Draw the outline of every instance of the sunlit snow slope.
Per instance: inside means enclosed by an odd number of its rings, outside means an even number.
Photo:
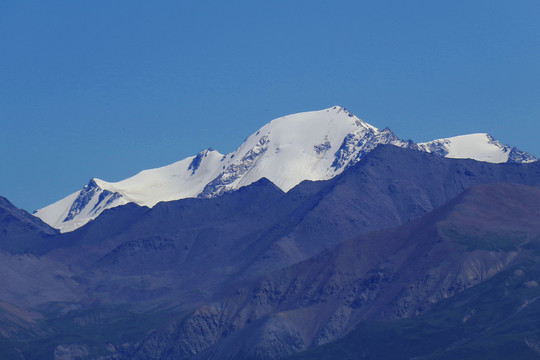
[[[226,167],[215,179],[206,186],[201,196],[214,196],[249,184],[263,177],[267,178],[283,190],[287,191],[304,180],[322,180],[329,179],[340,173],[352,162],[353,163],[380,143],[391,143],[404,147],[407,143],[398,139],[388,130],[381,131],[359,119],[343,108],[337,106],[325,110],[295,114],[275,119],[250,136],[234,153],[227,155]]]
[[[536,161],[536,157],[505,145],[496,140],[488,134],[484,133],[478,133],[435,140],[428,142],[418,144],[420,150],[433,153],[450,158],[468,158],[480,161],[495,163],[514,162],[527,163]]]
[[[197,196],[204,188],[206,184],[219,174],[220,166],[224,156],[217,151],[209,149],[203,151],[196,156],[190,157],[167,166],[143,171],[127,179],[117,182],[108,182],[94,178],[81,190],[61,200],[35,212],[35,215],[50,225],[59,229],[63,232],[74,230],[100,215],[104,210],[131,202],[150,207],[161,201],[168,201]]]
[[[132,202],[151,207],[160,202],[192,197],[211,197],[240,188],[265,177],[286,192],[303,180],[327,180],[339,174],[348,167],[356,163],[379,144],[388,144],[416,149],[447,157],[472,159],[491,162],[524,162],[537,161],[533,156],[501,144],[486,134],[472,134],[418,144],[398,139],[389,129],[380,130],[364,122],[343,108],[336,106],[325,110],[294,114],[275,119],[247,138],[235,152],[225,155],[211,149],[203,151],[197,155],[160,168],[143,171],[132,177],[112,184],[95,178],[81,190],[51,205],[36,211],[35,215],[50,225],[64,232],[72,231],[98,216],[106,209]]]

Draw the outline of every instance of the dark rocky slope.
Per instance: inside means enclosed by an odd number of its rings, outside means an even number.
[[[53,236],[58,235],[58,231],[52,228],[37,218],[29,214],[25,211],[16,207],[5,198],[0,196],[0,249],[12,254],[21,253],[32,251],[39,251],[40,248],[50,241]]]
[[[354,251],[345,250],[338,263],[353,264],[363,261],[363,266],[340,270],[352,274],[334,283],[333,267],[318,270],[296,289],[294,271],[299,271],[319,253],[355,236],[409,222],[442,205],[474,185],[498,182],[511,182],[529,185],[540,184],[540,164],[494,164],[450,159],[392,146],[379,146],[361,162],[328,182],[304,182],[285,194],[265,179],[237,191],[210,199],[187,199],[159,204],[151,209],[130,204],[106,211],[94,221],[71,233],[51,236],[47,241],[24,246],[29,253],[17,255],[2,252],[7,276],[3,276],[0,303],[17,306],[16,313],[33,312],[33,317],[19,317],[19,325],[38,329],[42,335],[19,339],[12,330],[8,343],[27,358],[46,358],[58,348],[87,352],[90,359],[106,355],[124,359],[154,352],[153,358],[181,358],[176,346],[185,346],[187,358],[213,353],[234,354],[240,352],[276,357],[335,339],[349,332],[364,315],[382,319],[406,317],[428,308],[431,301],[454,293],[450,288],[437,293],[437,273],[425,279],[433,288],[424,295],[407,295],[399,286],[379,293],[387,278],[399,285],[409,278],[394,278],[402,269],[412,269],[411,281],[418,281],[418,260],[408,264],[410,257],[432,247],[431,242],[421,242],[418,248],[390,242],[379,248],[378,242],[372,243],[361,260]],[[487,267],[508,263],[510,251],[481,256]],[[443,273],[453,267],[465,266],[452,257],[445,260],[446,265],[437,270]],[[252,286],[260,287],[261,304],[254,306],[251,299]],[[448,280],[459,292],[471,284],[466,276],[462,283]],[[291,340],[292,346],[268,346],[280,343],[282,334]],[[345,303],[337,301],[333,296],[342,296],[345,288],[350,292]],[[443,256],[441,245],[437,245],[430,256]],[[271,283],[268,295],[265,283],[252,284],[262,278]],[[392,266],[378,263],[385,257],[392,258]],[[208,312],[220,318],[209,325]],[[142,343],[150,330],[161,329]],[[279,307],[266,296],[279,297]],[[316,313],[317,323],[305,320]],[[281,295],[269,295],[276,289],[285,292]],[[305,310],[288,311],[295,306]],[[17,339],[26,345],[22,351]],[[297,322],[310,323],[299,328]],[[199,308],[200,317],[192,315]],[[268,335],[277,340],[268,342]]]
[[[211,359],[246,358],[277,359],[293,353],[337,339],[367,320],[392,320],[410,318],[431,309],[437,303],[485,281],[506,269],[536,261],[540,247],[540,189],[507,183],[474,187],[446,205],[413,222],[394,229],[365,235],[345,242],[301,263],[269,275],[247,287],[238,288],[225,300],[202,306],[190,315],[149,337],[130,358],[137,359]],[[528,283],[535,288],[539,279],[530,278]]]
[[[360,163],[333,180],[321,182],[303,182],[285,195],[265,178],[241,190],[213,199],[187,199],[159,204],[150,209],[129,205],[112,210],[80,230],[63,235],[51,243],[51,255],[58,253],[78,264],[110,268],[110,260],[121,271],[130,271],[125,255],[128,248],[131,259],[144,242],[150,247],[171,246],[174,242],[176,264],[184,264],[192,270],[195,265],[207,269],[215,266],[230,267],[227,273],[237,275],[239,271],[261,274],[305,259],[354,235],[395,226],[419,217],[445,203],[473,185],[505,181],[531,185],[540,181],[540,164],[494,164],[465,160],[446,159],[412,150],[403,149],[392,146],[379,146]],[[171,269],[168,262],[152,262],[154,267],[162,264],[164,269]],[[138,271],[145,270],[136,265]]]

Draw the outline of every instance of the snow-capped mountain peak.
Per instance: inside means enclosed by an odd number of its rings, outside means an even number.
[[[212,196],[247,185],[263,177],[267,178],[283,190],[287,191],[304,180],[321,180],[328,179],[340,173],[353,157],[354,151],[358,152],[358,145],[361,139],[370,139],[380,132],[377,128],[364,122],[340,106],[335,106],[324,110],[300,113],[281,117],[272,121],[247,138],[244,142],[232,155],[228,156],[229,160],[223,172],[215,179],[206,186],[201,196]],[[336,166],[336,154],[349,153],[347,160]]]
[[[206,149],[196,155],[160,168],[145,170],[127,179],[117,182],[108,182],[94,178],[82,189],[57,202],[35,212],[34,214],[50,225],[59,229],[64,232],[74,230],[100,215],[104,210],[131,202],[150,207],[161,201],[167,201],[196,196],[202,191],[205,185],[219,174],[220,163],[224,156],[214,149]]]
[[[535,157],[531,155],[505,145],[495,139],[490,135],[486,133],[475,133],[430,141],[425,143],[419,143],[418,146],[420,150],[451,158],[468,158],[476,160],[494,163],[515,162],[525,163],[537,161]]]
[[[420,144],[401,140],[388,128],[381,130],[361,120],[341,106],[334,106],[328,109],[293,114],[274,119],[246,139],[235,152],[224,155],[210,148],[202,151],[196,155],[163,167],[143,171],[127,179],[117,182],[108,182],[94,178],[82,189],[57,202],[39,210],[35,214],[48,224],[65,232],[76,229],[98,216],[106,209],[132,202],[151,207],[160,202],[192,197],[214,197],[250,184],[265,177],[286,192],[304,180],[328,180],[358,162],[379,144],[388,144],[415,149],[447,157],[472,159],[491,162],[526,162],[537,161],[533,156],[502,144],[487,134],[474,134],[436,140]]]

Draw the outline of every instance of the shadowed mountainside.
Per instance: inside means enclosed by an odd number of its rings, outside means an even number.
[[[518,204],[527,207],[528,195],[517,199],[511,184],[506,198],[516,200],[507,206],[517,217],[509,219],[517,228],[499,228],[502,218],[492,219],[493,234],[475,233],[487,223],[464,225],[481,210],[469,205],[478,201],[463,202],[469,210],[461,220],[441,220],[441,208],[419,219],[474,185],[501,182],[510,182],[531,186],[540,183],[540,164],[495,164],[444,158],[412,150],[380,145],[361,162],[330,181],[303,182],[285,194],[265,178],[234,192],[210,199],[188,199],[158,204],[151,209],[131,204],[107,210],[94,221],[71,233],[50,235],[45,242],[28,242],[24,254],[12,255],[4,251],[0,321],[10,329],[2,347],[31,359],[47,358],[56,351],[88,354],[87,358],[112,355],[118,359],[143,358],[170,359],[239,354],[276,358],[339,338],[365,319],[389,319],[410,317],[429,308],[433,303],[483,281],[516,261],[515,249],[522,253],[522,231],[529,231],[530,224],[522,223]],[[361,236],[370,241],[346,240],[360,235],[414,221],[396,230]],[[498,234],[514,236],[515,242],[497,239]],[[29,231],[40,238],[39,226]],[[477,195],[488,202],[493,194]]]
[[[266,179],[237,191],[212,199],[187,199],[159,204],[151,209],[129,205],[108,211],[104,219],[97,219],[82,229],[59,237],[51,242],[52,254],[61,249],[64,256],[70,253],[70,248],[84,249],[83,258],[76,258],[79,263],[100,260],[116,250],[116,265],[121,264],[122,252],[118,247],[131,241],[141,241],[146,238],[173,237],[176,245],[189,248],[188,262],[203,260],[201,253],[208,259],[216,252],[219,258],[229,258],[233,264],[242,263],[256,273],[262,273],[303,260],[354,235],[395,226],[416,218],[447,202],[471,186],[490,182],[512,182],[532,185],[540,181],[540,164],[495,164],[464,160],[446,159],[416,151],[389,146],[380,146],[359,163],[331,181],[304,182],[285,194]]]
[[[138,359],[154,358],[158,359],[209,358],[215,359],[244,358],[276,359],[339,338],[367,321],[387,321],[382,325],[392,329],[387,320],[407,319],[431,309],[439,302],[475,286],[510,268],[532,269],[533,273],[521,278],[520,285],[530,289],[521,297],[516,295],[510,303],[521,305],[536,301],[538,276],[538,258],[540,246],[540,189],[519,185],[506,183],[474,187],[446,205],[413,222],[394,229],[368,234],[342,243],[310,259],[265,277],[249,286],[235,289],[226,300],[205,305],[173,325],[150,336],[131,358]],[[495,318],[471,330],[470,337],[478,336],[499,321]],[[379,346],[383,346],[383,334],[379,334]],[[449,325],[447,331],[459,332]],[[460,340],[456,336],[447,343]],[[361,344],[363,339],[356,337],[356,341]],[[366,345],[367,350],[374,351],[372,347]],[[480,291],[491,291],[489,287]]]
[[[58,231],[52,228],[39,219],[29,214],[25,211],[16,207],[5,198],[0,196],[0,249],[9,253],[22,253],[31,249],[38,249],[51,240],[53,236],[58,235]]]

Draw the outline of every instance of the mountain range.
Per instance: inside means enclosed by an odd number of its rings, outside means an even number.
[[[439,359],[534,359],[540,357],[540,328],[538,324],[540,289],[540,164],[533,156],[503,145],[482,133],[418,144],[400,140],[387,129],[379,131],[338,106],[318,112],[297,114],[275,120],[248,138],[235,154],[221,155],[212,149],[163,168],[146,171],[118,183],[107,183],[94,178],[86,188],[48,208],[72,217],[63,229],[15,207],[6,198],[0,200],[0,359],[110,360],[165,359]]]
[[[264,177],[286,192],[304,180],[328,180],[338,175],[346,169],[360,161],[379,144],[386,144],[423,151],[451,158],[466,158],[495,163],[511,162],[526,163],[537,161],[534,156],[502,144],[487,134],[473,134],[419,143],[401,140],[388,128],[381,130],[361,120],[339,105],[324,110],[295,114],[275,119],[247,138],[235,152],[224,155],[213,149],[206,149],[196,155],[164,167],[144,171],[127,179],[113,183],[94,178],[82,189],[53,204],[36,211],[35,215],[53,227],[65,232],[74,230],[100,215],[106,209],[132,202],[142,206],[152,207],[159,202],[195,197],[214,197],[250,184]]]

